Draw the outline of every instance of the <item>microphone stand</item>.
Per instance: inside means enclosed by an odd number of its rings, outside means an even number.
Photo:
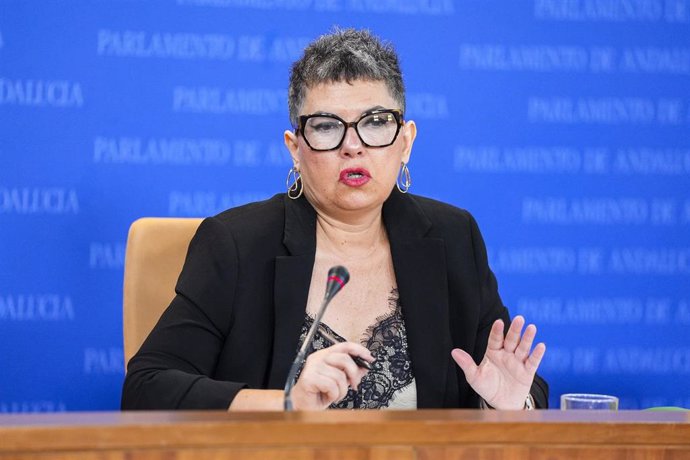
[[[294,361],[293,362],[288,375],[284,391],[284,411],[292,411],[293,407],[291,397],[291,392],[296,382],[296,375],[300,367],[305,360],[307,350],[312,343],[316,332],[318,328],[326,308],[333,296],[328,296],[324,298],[316,317],[307,334]]]
[[[284,411],[293,411],[293,406],[291,398],[291,392],[296,382],[296,374],[300,367],[305,361],[307,349],[313,342],[314,337],[326,308],[332,299],[349,280],[349,273],[345,267],[340,266],[336,266],[329,269],[325,296],[314,320],[290,369],[284,389]]]

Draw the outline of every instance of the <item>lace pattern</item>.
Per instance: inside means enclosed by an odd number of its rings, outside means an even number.
[[[369,349],[376,361],[372,364],[372,368],[362,380],[357,391],[350,389],[344,399],[332,405],[331,408],[352,409],[358,408],[369,409],[387,408],[392,404],[396,396],[404,393],[408,395],[415,385],[409,353],[405,325],[397,289],[393,288],[388,300],[390,312],[378,318],[365,332],[361,340],[362,345]],[[312,347],[308,348],[307,355],[313,352],[330,346],[331,342],[327,339],[317,330]],[[314,320],[307,313],[302,328],[299,343],[303,342]],[[325,328],[326,332],[342,342],[346,340],[325,324],[321,323],[320,328]]]

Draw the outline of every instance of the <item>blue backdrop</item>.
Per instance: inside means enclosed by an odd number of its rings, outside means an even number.
[[[282,191],[291,162],[281,140],[288,126],[286,91],[289,66],[307,42],[335,26],[367,27],[395,44],[401,56],[409,102],[406,117],[417,121],[419,133],[410,165],[415,191],[469,209],[480,223],[505,304],[537,324],[548,348],[541,371],[551,384],[553,405],[564,391],[603,392],[620,396],[622,409],[672,404],[690,408],[690,0],[156,0],[86,1],[0,0],[0,412],[117,409],[123,376],[121,292],[125,241],[129,223],[141,216],[204,216]]]

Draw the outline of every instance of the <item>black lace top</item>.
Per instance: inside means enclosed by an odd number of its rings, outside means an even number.
[[[358,408],[374,409],[379,408],[416,408],[416,388],[409,355],[406,331],[397,289],[392,289],[388,300],[391,312],[381,317],[367,329],[361,340],[362,345],[369,349],[376,361],[372,364],[372,368],[363,378],[357,391],[350,389],[344,399],[332,405],[331,408],[353,409]],[[312,347],[307,350],[307,356],[314,351],[328,347],[332,343],[317,330]],[[305,320],[301,331],[300,346],[314,321],[309,315],[305,315]],[[341,341],[346,340],[322,322],[321,326],[330,335]]]

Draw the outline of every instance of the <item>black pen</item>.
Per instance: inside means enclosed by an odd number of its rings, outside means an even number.
[[[344,342],[343,340],[339,340],[334,337],[323,328],[319,326],[319,331],[321,335],[333,345],[339,343]],[[372,369],[370,363],[361,358],[362,357],[350,355],[354,362],[360,367],[370,370]]]

